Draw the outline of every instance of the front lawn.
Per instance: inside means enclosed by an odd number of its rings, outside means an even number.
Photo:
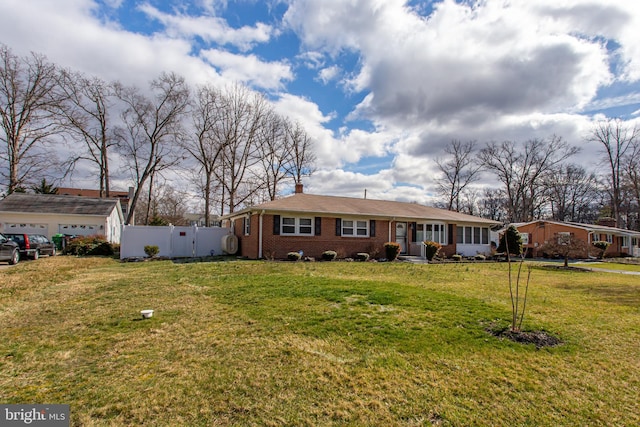
[[[101,258],[57,257],[22,263],[0,273],[0,403],[70,403],[73,425],[261,425],[382,425],[389,426],[640,425],[640,282],[637,277],[617,274],[533,269],[525,329],[544,330],[562,339],[563,345],[541,349],[493,337],[486,328],[507,327],[511,314],[505,264],[462,264],[418,265],[405,263],[289,262],[234,262],[175,264],[168,261],[128,264]],[[140,309],[155,309],[152,319],[141,320]]]

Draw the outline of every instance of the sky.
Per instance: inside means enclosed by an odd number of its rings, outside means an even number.
[[[444,150],[453,140],[485,142],[506,140],[519,142],[556,135],[583,149],[572,161],[595,169],[601,147],[585,141],[596,120],[619,118],[632,126],[640,117],[640,2],[625,0],[264,0],[172,0],[1,0],[0,5],[0,40],[20,56],[35,52],[45,55],[53,63],[107,79],[143,87],[162,71],[181,73],[193,85],[208,83],[223,86],[237,81],[266,94],[280,113],[302,123],[313,140],[317,161],[315,173],[304,181],[305,193],[334,195],[375,198],[432,204],[437,199],[434,182],[439,178],[435,160],[447,158]],[[91,186],[84,176],[75,176],[68,185]],[[128,184],[116,177],[115,182],[124,190]],[[485,175],[484,186],[492,179]]]

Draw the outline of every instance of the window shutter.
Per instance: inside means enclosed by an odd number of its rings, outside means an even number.
[[[322,218],[320,217],[315,217],[315,227],[314,234],[317,236],[321,235],[321,226]]]
[[[374,220],[370,220],[369,231],[370,237],[375,237],[376,227],[376,221]]]
[[[274,215],[273,218],[273,235],[280,235],[280,215]]]
[[[336,218],[336,236],[341,236],[341,231],[342,233],[341,227],[342,229],[341,220],[340,218]]]
[[[412,222],[411,225],[412,229],[411,238],[411,242],[416,242],[417,236],[417,224],[416,222]]]
[[[454,243],[453,236],[453,224],[448,224],[448,235],[447,240],[449,245],[453,244]]]

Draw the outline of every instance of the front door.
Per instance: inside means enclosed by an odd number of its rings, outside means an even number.
[[[399,244],[401,249],[399,253],[406,254],[407,252],[407,237],[408,223],[404,222],[397,222],[395,226],[395,241]]]

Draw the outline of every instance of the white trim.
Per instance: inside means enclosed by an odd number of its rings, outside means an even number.
[[[370,219],[352,218],[341,218],[340,231],[341,237],[366,238],[370,237]],[[345,222],[352,222],[352,227],[345,227],[353,230],[353,234],[344,234],[345,226]],[[359,222],[365,224],[364,230],[366,231],[366,234],[358,234],[358,230],[363,230],[363,227],[358,227]]]
[[[307,237],[315,235],[314,230],[315,227],[314,222],[314,217],[298,216],[280,216],[280,236],[302,236]],[[294,227],[294,233],[285,232],[284,229],[286,227]],[[309,227],[310,231],[309,233],[301,233],[300,230],[303,227]],[[295,224],[284,224],[284,219],[293,219]],[[300,225],[300,220],[309,220],[309,224]]]

